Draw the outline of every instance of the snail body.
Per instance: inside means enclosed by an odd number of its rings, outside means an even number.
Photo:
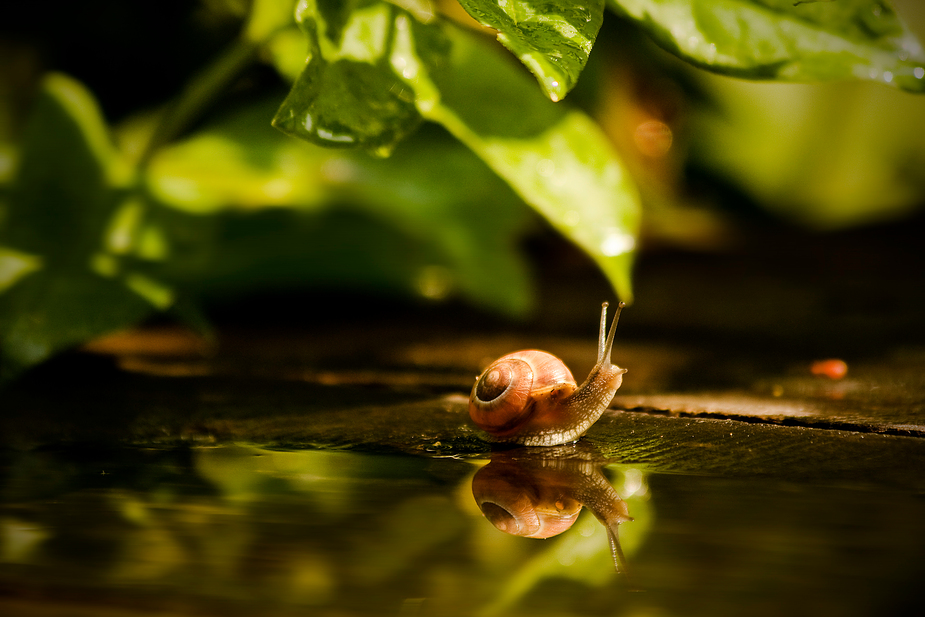
[[[611,351],[620,312],[625,305],[621,301],[609,333],[606,330],[607,302],[602,307],[597,362],[582,385],[578,386],[569,370],[560,359],[544,351],[525,350],[506,355],[492,363],[478,378],[469,399],[469,413],[474,423],[498,441],[531,446],[559,445],[577,440],[597,421],[609,405],[622,382],[622,377],[626,370],[611,363]]]

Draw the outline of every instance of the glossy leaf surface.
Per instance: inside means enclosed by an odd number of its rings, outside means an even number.
[[[632,300],[631,271],[640,214],[638,197],[629,175],[600,128],[582,112],[555,104],[541,97],[531,82],[501,55],[479,43],[471,34],[453,29],[447,31],[453,42],[451,60],[445,70],[435,73],[431,82],[422,74],[416,74],[411,81],[418,95],[418,104],[424,116],[443,125],[484,160],[558,230],[589,254],[603,270],[620,298],[628,302]],[[393,61],[412,62],[400,48],[393,56]]]
[[[287,133],[327,147],[359,147],[386,154],[421,122],[411,94],[388,64],[388,44],[393,35],[395,17],[405,13],[391,4],[374,0],[354,0],[342,3],[318,2],[307,0],[298,5],[296,19],[309,40],[308,62],[273,120],[275,126]]]
[[[925,92],[925,55],[920,44],[886,2],[863,0],[840,0],[836,2],[795,2],[788,0],[608,0],[610,6],[619,14],[635,21],[665,48],[683,59],[708,70],[753,79],[772,79],[782,81],[810,81],[852,79],[874,80],[913,92]]]
[[[573,88],[585,66],[603,20],[604,0],[589,0],[582,3],[544,0],[517,0],[502,2],[490,0],[460,0],[460,4],[479,23],[498,31],[497,39],[521,60],[536,77],[547,96],[554,101],[559,101]]]

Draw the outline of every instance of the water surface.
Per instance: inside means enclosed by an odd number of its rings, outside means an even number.
[[[52,448],[3,454],[0,517],[0,613],[11,615],[778,615],[858,615],[903,613],[925,572],[924,500],[920,494],[866,475],[860,462],[856,478],[788,478],[773,474],[741,476],[663,473],[637,465],[578,460],[571,468],[533,456],[504,490],[535,497],[567,510],[571,500],[586,501],[573,525],[550,539],[523,538],[500,531],[482,514],[473,495],[473,477],[489,462],[487,457],[457,458],[319,450],[274,450],[244,444],[212,447],[144,448]],[[616,567],[595,491],[582,478],[601,473],[629,518],[618,526],[623,568]],[[552,469],[553,476],[536,479],[538,469]]]

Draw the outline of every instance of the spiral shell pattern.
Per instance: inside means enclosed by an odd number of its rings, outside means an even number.
[[[506,355],[492,363],[479,377],[470,397],[469,412],[476,425],[490,434],[501,435],[514,431],[529,419],[533,412],[534,392],[540,389],[548,389],[564,383],[574,383],[574,378],[561,360],[548,353],[536,350],[527,350]]]

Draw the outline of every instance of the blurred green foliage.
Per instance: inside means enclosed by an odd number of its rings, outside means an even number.
[[[885,2],[793,2],[783,0],[566,2],[553,0],[430,2],[426,0],[254,0],[250,3],[213,0],[197,6],[194,19],[238,29],[179,89],[146,93],[111,126],[103,112],[120,83],[157,83],[129,70],[100,100],[81,81],[28,60],[40,43],[16,35],[16,19],[5,20],[0,107],[0,379],[4,380],[64,349],[163,311],[200,325],[202,300],[210,295],[295,287],[360,289],[437,300],[454,297],[509,315],[524,315],[535,302],[530,273],[519,244],[536,224],[535,212],[594,259],[622,300],[632,300],[631,269],[644,225],[678,237],[697,233],[678,189],[686,153],[664,104],[646,102],[637,84],[677,83],[683,107],[697,104],[684,85],[698,81],[716,104],[687,124],[683,140],[703,163],[736,180],[783,216],[825,227],[850,224],[908,211],[925,192],[922,104],[904,93],[925,91],[925,55],[915,37]],[[867,80],[895,87],[896,104],[859,102],[848,133],[832,120],[858,86],[841,84],[818,99],[799,86],[775,90],[694,74],[690,64],[721,75],[781,81]],[[601,58],[590,55],[600,31],[627,34],[608,42]],[[145,66],[145,59],[111,48],[112,60]],[[620,17],[620,27],[607,30],[605,9]],[[55,38],[54,20],[65,11],[49,14],[46,39]],[[107,18],[118,21],[114,3],[100,2]],[[539,88],[503,48],[514,54],[539,83]],[[653,47],[652,41],[685,62],[680,63]],[[895,92],[881,86],[876,101]]]

